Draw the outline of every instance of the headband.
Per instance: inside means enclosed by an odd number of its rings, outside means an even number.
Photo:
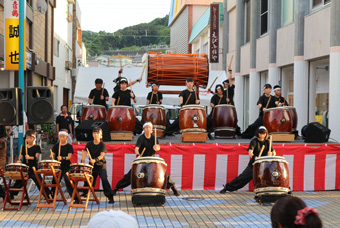
[[[30,136],[35,138],[37,137],[33,134],[27,134],[27,136]]]
[[[152,128],[152,123],[150,122],[146,122],[143,126],[143,130],[146,126],[150,125]]]
[[[279,90],[280,89],[281,91],[281,87],[278,87],[273,90],[274,91]]]
[[[260,126],[259,129],[267,130],[266,127],[262,126]]]
[[[67,132],[63,131],[59,131],[58,135],[63,135],[68,136],[69,134]]]

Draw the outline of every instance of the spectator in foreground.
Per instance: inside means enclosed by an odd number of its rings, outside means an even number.
[[[120,211],[109,210],[111,211],[102,211],[98,213],[90,219],[90,220],[87,227],[90,228],[137,228],[139,227],[136,220],[131,216],[124,212],[119,210]]]

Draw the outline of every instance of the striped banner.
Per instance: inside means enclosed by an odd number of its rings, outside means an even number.
[[[229,182],[242,172],[249,162],[247,147],[242,145],[229,146],[225,146],[214,144],[194,144],[191,146],[179,146],[171,145],[161,146],[161,150],[155,155],[163,158],[168,165],[167,170],[178,189],[185,190],[220,190],[225,183]],[[340,189],[340,147],[326,145],[319,147],[311,147],[303,145],[296,146],[283,145],[273,145],[278,156],[284,156],[289,163],[290,186],[293,191],[319,191]],[[107,170],[109,181],[113,188],[120,179],[128,172],[135,157],[133,145],[115,144],[109,144],[108,142],[107,147],[108,152],[105,156],[107,163]],[[73,146],[75,152],[72,157],[72,163],[80,163],[81,157],[81,151],[86,145],[74,143]],[[253,185],[251,181],[250,183],[240,190],[253,190]],[[101,184],[99,176],[95,186],[96,189],[101,189]]]

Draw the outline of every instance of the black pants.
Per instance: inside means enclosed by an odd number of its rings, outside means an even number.
[[[92,171],[92,175],[94,179],[93,180],[92,186],[95,186],[96,180],[98,176],[99,174],[99,176],[102,181],[102,183],[104,194],[107,197],[112,197],[113,195],[112,189],[107,177],[107,171],[105,166],[99,166],[95,165]],[[86,186],[88,186],[86,182],[85,185]]]
[[[115,189],[122,189],[130,185],[131,183],[131,168],[128,173],[125,174],[123,178],[119,181],[115,187]],[[175,184],[172,180],[170,176],[168,174],[167,183],[167,189],[168,189],[175,185]]]
[[[234,179],[229,183],[226,184],[226,189],[229,191],[235,191],[243,187],[250,182],[253,178],[253,166],[248,164],[248,165],[245,169],[239,176]]]
[[[136,120],[135,125],[134,134],[136,135],[137,134],[141,134],[143,130],[143,124],[140,122],[142,121],[140,121],[136,118],[134,119]]]
[[[165,129],[164,134],[169,135],[171,135],[176,132],[180,130],[179,125],[179,117],[177,117],[172,124],[171,124]]]
[[[33,170],[29,170],[28,175],[29,175],[29,179],[32,179],[37,187],[40,192],[40,190],[41,188],[37,179],[35,175]],[[14,183],[13,188],[22,188],[23,186],[23,184],[21,180],[18,180]],[[49,188],[47,187],[44,188],[47,195],[51,195],[51,192]],[[18,195],[19,192],[12,192],[9,194],[14,195]],[[42,179],[41,175],[38,175],[38,176],[40,180],[41,182],[42,180]]]
[[[0,197],[1,197],[5,196],[5,192],[6,193],[4,189],[3,189],[1,185],[0,186]]]
[[[259,115],[259,116],[255,121],[254,123],[248,126],[248,127],[241,135],[242,138],[246,138],[250,139],[250,138],[254,137],[255,133],[255,132],[258,127],[263,125],[263,115]]]
[[[206,129],[208,133],[210,133],[214,131],[213,121],[212,119],[212,115],[213,111],[211,111],[211,112],[207,117],[207,129]]]
[[[64,179],[67,190],[71,198],[73,192],[73,188],[71,184],[69,179],[68,178],[66,174],[69,170],[69,169],[67,170],[62,170],[60,181],[61,181],[62,177]],[[55,184],[56,182],[54,178],[53,177],[52,184]],[[52,194],[54,194],[55,190],[55,188],[52,188]]]

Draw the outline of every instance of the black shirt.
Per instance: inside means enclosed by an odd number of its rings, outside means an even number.
[[[70,123],[72,126],[72,121],[73,121],[71,117],[68,114],[65,118],[65,116],[61,114],[56,117],[56,124],[59,124],[59,130],[63,129],[67,129],[69,133],[73,131],[69,128]]]
[[[73,154],[73,148],[71,144],[65,144],[67,145],[62,145],[60,151],[60,156],[63,157],[67,157],[69,153]],[[61,170],[64,171],[68,171],[70,168],[71,161],[69,160],[61,160]],[[52,151],[54,154],[54,160],[57,160],[57,158],[59,154],[59,143],[58,143],[53,146]]]
[[[219,97],[216,93],[211,99],[210,103],[213,103],[215,106],[221,104],[227,104],[226,97],[224,93],[222,97],[223,98]]]
[[[109,97],[108,91],[104,88],[104,92],[103,93],[104,98],[102,101],[100,98],[102,94],[102,89],[98,90],[95,88],[93,89],[92,89],[90,93],[88,98],[93,99],[94,96],[93,104],[102,105],[106,107],[107,107],[105,99],[107,97]]]
[[[26,161],[26,157],[25,159],[26,153],[26,148],[24,144],[23,147],[21,154],[23,157],[23,164],[27,164],[29,167],[29,171],[33,171],[33,167],[37,168],[37,161],[36,154],[41,154],[41,149],[39,145],[34,145],[30,148],[27,147],[28,151],[28,155],[35,158],[33,159],[35,160],[28,160],[28,164]]]
[[[161,105],[161,101],[159,101],[163,99],[162,93],[158,91],[157,94],[153,94],[153,92],[149,92],[147,98],[148,101],[149,99],[149,104],[157,104],[157,101],[160,102]],[[152,101],[151,99],[152,96]]]
[[[187,88],[186,90],[184,90],[180,93],[179,97],[183,97],[183,103],[181,104],[182,106],[185,105],[196,104],[196,96],[197,94],[197,100],[200,100],[199,95],[198,93],[194,93],[196,92],[194,90],[190,92]]]
[[[114,90],[114,93],[118,91],[119,89],[120,91],[120,85],[119,84],[121,77],[118,77],[112,81],[115,83],[116,83],[116,85],[113,90]]]
[[[268,98],[264,93],[261,97],[260,95],[259,101],[258,99],[257,105],[260,104],[262,104],[262,106],[260,110],[260,116],[263,116],[263,108],[272,108],[276,107],[275,102],[275,101],[274,97],[270,95]],[[268,107],[267,105],[268,102]],[[270,102],[269,100],[270,98]]]
[[[107,153],[107,149],[106,146],[104,142],[100,142],[97,146],[93,141],[91,141],[86,144],[85,151],[87,152],[86,148],[87,149],[88,149],[91,155],[92,159],[95,159],[100,156],[101,152]],[[103,159],[96,162],[95,163],[96,166],[106,166],[106,162],[105,157]],[[92,165],[91,162],[90,165]]]
[[[253,150],[253,155],[251,159],[248,164],[248,165],[252,165],[253,164],[255,160],[255,156],[259,156],[262,146],[265,145],[265,147],[262,153],[261,158],[262,156],[266,156],[268,155],[269,147],[269,140],[259,141],[258,138],[252,139],[249,145],[248,150]],[[271,151],[273,151],[273,147],[272,146]]]
[[[231,106],[232,105],[234,105],[234,98],[233,100],[234,96],[234,93],[235,85],[233,85],[230,87],[229,88],[229,84],[228,86],[224,91],[224,95],[229,98]],[[227,94],[227,90],[228,92],[228,97]]]
[[[149,156],[153,156],[155,153],[155,149],[154,151],[153,147],[155,144],[155,139],[154,135],[151,135],[151,137],[149,139],[145,137],[145,134],[142,134],[138,139],[136,145],[136,147],[139,147],[139,153],[140,155],[143,151],[145,147],[146,149],[142,157]],[[158,141],[157,139],[157,143],[158,145]]]
[[[6,137],[7,136],[6,131],[6,127],[4,126],[0,126],[0,138]]]
[[[274,98],[275,102],[278,101],[278,102],[283,104],[283,106],[289,106],[287,101],[284,97],[280,96],[278,99],[275,95]]]
[[[117,105],[131,106],[131,99],[132,99],[130,94],[131,92],[132,91],[128,89],[124,91],[120,90],[119,90],[113,94],[112,98],[116,98],[115,105]],[[119,99],[119,105],[118,102],[118,97]],[[135,97],[135,94],[134,95]]]

